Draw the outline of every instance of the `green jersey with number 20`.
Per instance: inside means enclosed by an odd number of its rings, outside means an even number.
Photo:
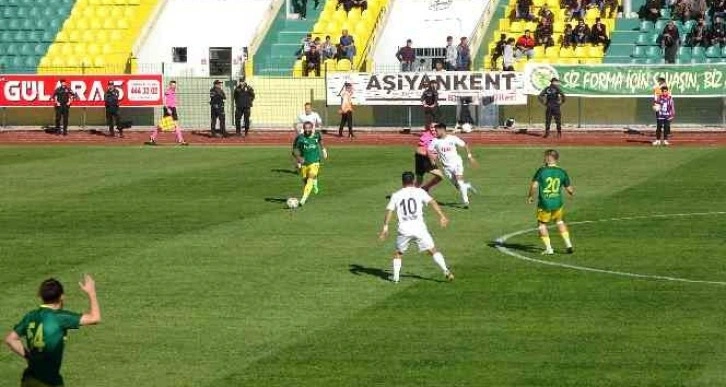
[[[538,208],[548,211],[554,211],[564,206],[562,189],[571,186],[571,181],[566,171],[558,166],[554,165],[545,165],[537,170],[533,178],[538,184]]]

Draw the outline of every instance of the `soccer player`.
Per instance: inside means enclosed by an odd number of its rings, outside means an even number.
[[[454,276],[447,266],[443,254],[436,249],[433,239],[424,221],[423,208],[430,204],[439,217],[441,227],[447,227],[448,220],[440,207],[427,192],[420,188],[415,187],[415,178],[414,173],[407,171],[402,174],[402,182],[403,188],[393,193],[387,207],[383,226],[379,236],[380,240],[384,240],[388,234],[389,224],[395,211],[398,219],[398,232],[396,242],[396,250],[393,257],[393,271],[392,282],[399,283],[403,256],[412,241],[416,242],[421,252],[426,251],[432,256],[434,261],[442,270],[447,280],[452,281]]]
[[[551,222],[555,222],[567,248],[567,253],[571,255],[574,251],[566,224],[563,219],[564,213],[563,207],[564,203],[562,192],[563,188],[570,196],[574,196],[574,190],[567,172],[558,166],[559,154],[556,150],[551,149],[544,152],[544,165],[537,170],[532,180],[529,190],[528,203],[534,203],[534,194],[537,194],[537,215],[539,234],[545,246],[544,255],[554,255],[547,226]]]
[[[328,155],[326,150],[322,142],[322,137],[319,133],[314,131],[312,122],[305,122],[303,125],[303,134],[297,136],[293,145],[293,154],[296,158],[300,167],[300,171],[303,178],[304,186],[303,195],[300,201],[301,207],[305,204],[311,192],[319,193],[317,177],[319,173],[321,159],[327,159]]]
[[[468,190],[476,191],[472,185],[464,180],[464,170],[463,161],[457,150],[457,147],[464,147],[467,152],[467,157],[470,163],[477,163],[473,157],[470,149],[466,143],[457,136],[448,134],[445,124],[439,123],[435,125],[437,136],[429,145],[428,149],[431,162],[435,165],[437,157],[442,167],[444,174],[460,192],[461,198],[465,208],[469,208],[469,201]]]
[[[87,294],[91,310],[83,314],[74,313],[63,309],[64,301],[64,290],[62,284],[54,279],[49,279],[42,282],[39,291],[39,296],[43,303],[39,308],[28,313],[22,319],[5,338],[5,342],[13,352],[27,361],[27,367],[22,375],[21,387],[43,387],[60,386],[64,384],[60,371],[67,332],[70,329],[77,329],[81,326],[98,324],[101,320],[100,308],[96,293],[95,282],[91,276],[85,274],[83,282],[79,283],[81,290]]]
[[[430,159],[428,148],[431,143],[436,137],[436,131],[433,122],[430,126],[425,127],[419,138],[418,145],[415,152],[415,164],[416,186],[421,188],[428,192],[432,188],[442,180],[442,173]],[[423,180],[426,173],[429,173],[433,175],[432,179],[428,182],[424,184]]]

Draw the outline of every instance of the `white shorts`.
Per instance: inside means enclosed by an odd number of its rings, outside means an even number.
[[[457,164],[448,165],[444,165],[443,168],[444,175],[450,180],[455,180],[457,175],[458,176],[463,176],[464,172],[464,168],[463,163],[455,163]]]
[[[420,252],[426,251],[434,248],[435,246],[433,239],[428,230],[423,230],[413,233],[407,233],[405,234],[399,233],[396,239],[396,248],[398,252],[402,253],[406,252],[411,242],[415,241],[417,244]]]

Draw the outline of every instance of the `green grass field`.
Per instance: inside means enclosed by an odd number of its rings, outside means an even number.
[[[537,264],[505,255],[492,246],[492,241],[505,234],[533,227],[533,207],[525,203],[526,186],[541,161],[541,148],[477,148],[481,168],[466,172],[481,191],[470,210],[444,206],[452,221],[449,229],[438,229],[433,215],[428,218],[434,237],[457,276],[455,283],[446,283],[428,255],[411,254],[404,259],[402,282],[396,285],[387,282],[393,238],[382,244],[375,239],[384,214],[385,196],[398,188],[400,172],[413,166],[412,148],[334,148],[321,176],[321,194],[293,213],[277,200],[300,195],[300,180],[290,173],[289,147],[250,148],[8,147],[0,148],[0,309],[0,326],[7,332],[27,310],[36,307],[35,290],[42,279],[53,275],[66,283],[68,309],[85,309],[85,300],[75,284],[86,271],[96,276],[104,323],[69,335],[63,372],[69,387],[261,386],[726,386],[726,332],[723,325],[726,302],[724,285],[633,278]],[[547,257],[549,261],[620,272],[726,283],[726,214],[649,219],[654,214],[681,214],[726,211],[726,148],[561,148],[562,164],[573,178],[578,195],[566,205],[569,222],[639,216],[644,218],[572,225],[576,254]],[[6,350],[0,351],[0,386],[17,386],[24,362]],[[506,241],[517,254],[539,259],[540,243],[532,232]],[[458,199],[451,186],[441,185],[433,193],[443,203]],[[554,234],[553,243],[561,249],[561,240]]]

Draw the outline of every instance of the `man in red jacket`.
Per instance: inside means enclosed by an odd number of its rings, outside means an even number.
[[[516,44],[516,48],[515,57],[521,57],[522,55],[526,55],[527,59],[531,59],[534,55],[534,48],[536,44],[535,39],[533,38],[530,30],[526,30],[524,34],[518,38]]]

